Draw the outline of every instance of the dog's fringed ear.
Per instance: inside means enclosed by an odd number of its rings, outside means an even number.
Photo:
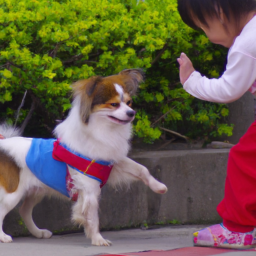
[[[145,77],[145,74],[142,69],[125,69],[118,74],[121,75],[126,87],[127,92],[132,96],[136,94],[139,84],[144,81]]]
[[[96,88],[97,84],[97,82],[102,78],[98,76],[95,76],[88,79],[76,81],[73,85],[73,91],[74,99],[75,99],[80,96],[80,115],[83,122],[87,124],[89,120],[89,117],[91,113],[92,104],[93,100],[93,94]]]

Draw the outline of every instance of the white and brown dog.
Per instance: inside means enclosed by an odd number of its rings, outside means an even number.
[[[4,218],[23,198],[24,201],[20,209],[20,214],[30,232],[37,238],[50,238],[53,234],[47,230],[38,228],[32,218],[33,207],[45,196],[56,196],[68,200],[72,199],[76,202],[72,206],[72,220],[79,224],[84,226],[87,237],[91,238],[92,244],[109,246],[111,242],[103,238],[99,232],[98,201],[102,186],[108,179],[108,184],[115,186],[122,183],[128,184],[133,181],[141,180],[155,192],[162,194],[167,191],[167,187],[154,178],[145,167],[135,162],[127,157],[132,129],[131,124],[136,113],[131,107],[132,101],[131,97],[137,90],[139,83],[143,81],[143,72],[139,69],[127,69],[116,75],[105,77],[98,76],[76,82],[73,87],[74,98],[71,110],[67,118],[55,128],[54,133],[58,140],[48,140],[17,137],[17,131],[4,125],[0,126],[0,133],[7,138],[0,141],[0,242],[11,242],[12,238],[3,232],[2,227]],[[48,174],[44,174],[43,169],[48,169]],[[58,170],[60,164],[64,169]]]

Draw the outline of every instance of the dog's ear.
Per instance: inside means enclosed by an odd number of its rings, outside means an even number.
[[[100,76],[95,76],[88,79],[76,81],[73,85],[73,91],[74,99],[78,97],[80,97],[80,115],[83,122],[87,124],[89,120],[89,117],[91,113],[93,98],[93,94],[97,86],[97,84],[101,78]]]
[[[145,77],[145,74],[142,69],[125,69],[118,74],[121,75],[126,87],[127,92],[132,96],[135,95],[136,92],[140,83],[144,81]]]

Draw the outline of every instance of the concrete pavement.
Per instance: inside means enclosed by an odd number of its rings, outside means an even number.
[[[99,255],[123,255],[160,256],[207,256],[211,255],[226,256],[256,256],[256,251],[231,251],[229,250],[193,247],[192,240],[192,233],[204,227],[200,225],[185,225],[183,226],[171,226],[145,230],[137,229],[132,229],[117,231],[108,231],[102,232],[103,237],[112,241],[113,245],[109,247],[100,247],[92,246],[89,239],[86,239],[83,233],[79,233],[64,235],[56,235],[49,239],[38,239],[31,237],[14,237],[13,243],[7,244],[0,244],[0,256],[76,256]],[[155,250],[152,252],[142,252],[145,251],[150,251]]]

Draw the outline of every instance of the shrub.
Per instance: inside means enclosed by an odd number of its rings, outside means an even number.
[[[50,132],[55,125],[55,120],[63,118],[70,107],[70,84],[79,79],[83,79],[97,74],[104,76],[116,73],[126,68],[141,67],[146,71],[147,79],[140,89],[138,96],[133,100],[138,111],[134,127],[135,134],[151,143],[161,135],[161,126],[181,132],[193,138],[200,136],[216,136],[222,133],[231,133],[232,128],[222,123],[222,117],[228,116],[228,111],[225,105],[217,105],[196,100],[185,92],[179,83],[178,70],[176,60],[182,51],[186,52],[191,58],[199,70],[207,75],[218,76],[224,59],[223,49],[213,46],[204,35],[193,31],[182,22],[177,11],[176,0],[147,0],[143,1],[127,0],[89,0],[85,1],[77,0],[0,0],[0,89],[1,119],[6,119],[10,124],[18,120],[19,125],[28,113],[34,116],[26,131],[27,134],[39,134],[44,137],[45,126]],[[25,93],[27,93],[24,106],[17,112]]]

